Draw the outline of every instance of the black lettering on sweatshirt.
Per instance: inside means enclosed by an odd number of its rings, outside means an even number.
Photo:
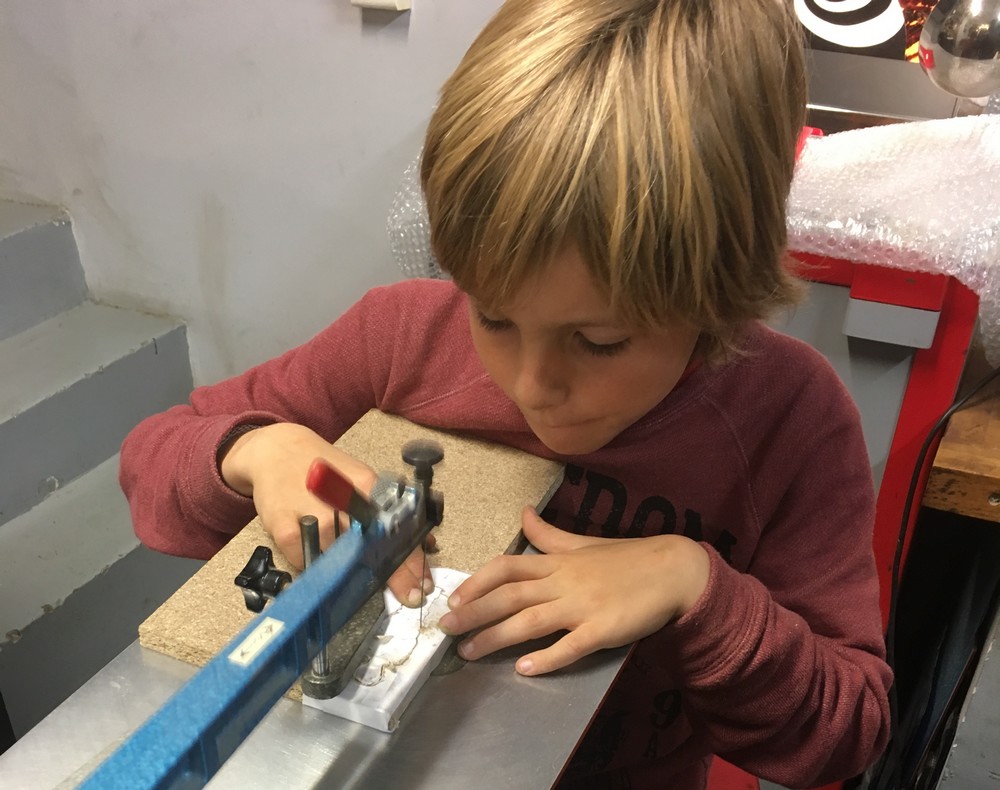
[[[676,512],[671,502],[662,496],[650,496],[643,500],[636,509],[631,525],[625,534],[626,537],[644,537],[647,520],[652,513],[659,513],[661,522],[661,528],[652,534],[673,534],[676,530]]]
[[[677,719],[681,712],[681,696],[679,691],[675,689],[669,689],[659,693],[653,698],[652,703],[654,710],[650,718],[652,726],[658,729],[665,729],[671,726]]]
[[[637,506],[630,525],[623,531],[622,522],[628,503],[628,492],[624,485],[615,478],[570,464],[565,469],[565,479],[574,486],[586,484],[577,513],[572,520],[574,531],[581,534],[598,534],[604,537],[640,537],[652,534],[674,534],[678,533],[677,508],[669,499],[661,495],[646,496]],[[698,511],[685,508],[682,534],[695,541],[709,540],[726,562],[730,564],[737,539],[730,531],[723,529],[714,538],[706,538],[701,515]],[[603,520],[595,520],[595,511],[605,500],[607,507]]]
[[[604,537],[620,537],[620,526],[627,502],[627,493],[623,484],[611,477],[587,470],[585,474],[587,484],[578,512],[573,521],[574,530],[579,533],[587,533],[591,527],[597,525],[594,516],[594,511],[605,492],[611,496],[607,515],[600,527],[600,535]],[[578,467],[568,466],[565,477],[578,486],[585,472]]]

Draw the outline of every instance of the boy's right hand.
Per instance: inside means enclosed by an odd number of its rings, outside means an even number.
[[[376,478],[374,470],[343,452],[306,427],[288,422],[259,427],[237,437],[227,446],[221,449],[219,467],[223,479],[230,488],[252,498],[263,526],[284,556],[297,568],[304,567],[299,520],[302,515],[315,515],[319,522],[321,548],[325,550],[335,539],[334,510],[319,500],[304,487],[308,470],[315,457],[323,457],[348,478],[360,492],[370,492]],[[420,605],[425,594],[434,589],[423,550],[418,547],[388,580],[388,587],[401,602],[410,606]],[[348,525],[344,515],[342,526]]]

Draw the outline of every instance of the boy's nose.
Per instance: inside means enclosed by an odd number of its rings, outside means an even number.
[[[541,349],[531,349],[522,352],[518,367],[514,390],[516,398],[522,407],[537,411],[557,406],[564,402],[569,390],[567,374],[559,360],[558,355]]]

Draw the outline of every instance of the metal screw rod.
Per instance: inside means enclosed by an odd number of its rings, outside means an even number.
[[[305,515],[300,518],[299,522],[303,553],[304,567],[307,568],[318,559],[321,553],[318,519],[312,515]],[[312,670],[315,675],[322,677],[330,674],[325,645],[312,662]],[[335,518],[340,517],[335,512]]]

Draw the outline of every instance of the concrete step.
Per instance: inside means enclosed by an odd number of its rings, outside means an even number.
[[[49,494],[116,454],[127,432],[146,416],[184,401],[192,388],[185,327],[175,321],[87,302],[0,343],[0,373],[4,380],[0,399],[0,534],[7,528],[5,523],[31,509]]]
[[[0,578],[0,689],[17,736],[25,733],[137,637],[137,626],[203,563],[164,556],[140,546],[133,533],[128,507],[117,481],[118,459],[116,455],[0,529],[0,554],[4,565]]]
[[[8,641],[16,642],[21,631],[36,620],[60,606],[64,600],[139,545],[132,528],[128,506],[118,484],[118,454],[54,493],[36,507],[0,527],[0,553],[4,568],[0,576],[0,647]]]
[[[10,337],[83,302],[87,296],[85,280],[71,226],[63,212],[57,207],[32,205],[0,200],[0,340]]]

